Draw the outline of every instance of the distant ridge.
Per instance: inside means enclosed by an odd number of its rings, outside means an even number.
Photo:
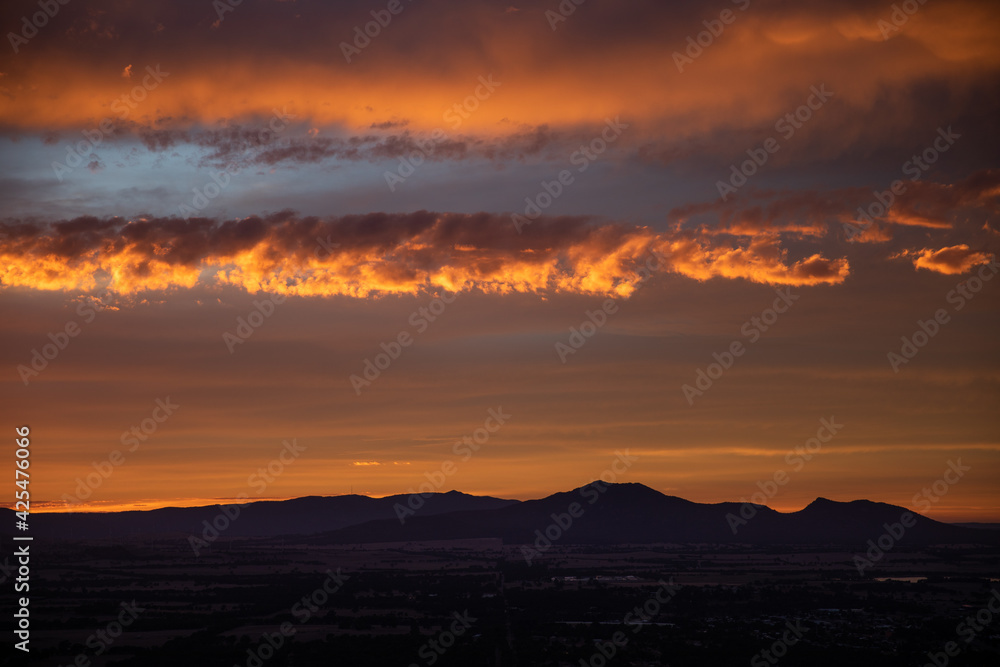
[[[962,522],[953,524],[958,526],[986,530],[1000,530],[1000,523],[969,522]]]
[[[240,515],[223,531],[225,537],[301,536],[309,544],[336,544],[498,538],[509,544],[530,544],[548,532],[557,544],[691,543],[742,544],[864,545],[886,532],[885,526],[899,523],[904,515],[912,515],[913,522],[899,542],[906,545],[951,544],[1000,545],[1000,531],[938,522],[901,507],[865,500],[838,502],[819,497],[799,512],[781,513],[767,507],[733,502],[702,504],[667,495],[639,483],[611,484],[596,482],[576,489],[525,502],[453,492],[425,494],[412,512],[409,494],[378,498],[354,495],[254,502],[240,508]],[[221,513],[220,505],[194,508],[176,508],[110,513],[74,513],[32,514],[31,535],[50,538],[93,539],[139,535],[197,535]],[[0,534],[10,534],[14,521],[12,509],[0,518]]]
[[[352,494],[339,496],[310,496],[280,501],[254,501],[240,508],[240,516],[227,527],[224,534],[228,537],[270,537],[287,534],[311,534],[339,529],[362,522],[396,517],[394,506],[398,503],[406,503],[410,495],[400,495],[378,498]],[[188,508],[164,508],[140,511],[60,513],[35,513],[30,516],[31,535],[42,537],[84,539],[138,535],[201,534],[204,520],[211,522],[221,513],[220,504]],[[520,502],[484,496],[475,496],[454,491],[429,494],[419,512],[428,515],[466,510],[491,510]],[[13,510],[2,509],[0,534],[9,535],[14,523]]]
[[[604,485],[597,483],[537,500],[526,501],[488,512],[467,511],[435,516],[412,516],[402,526],[399,521],[375,521],[351,526],[311,539],[319,543],[361,543],[498,537],[511,544],[534,543],[550,526],[558,544],[693,543],[733,544],[823,544],[862,545],[886,532],[885,524],[897,524],[905,513],[914,516],[913,525],[905,531],[905,544],[1000,544],[1000,534],[938,522],[901,507],[865,500],[838,502],[820,498],[798,512],[781,513],[763,506],[747,506],[742,503],[701,504],[666,495],[638,483]],[[580,516],[564,529],[565,517],[573,503],[580,505]],[[740,513],[753,509],[750,519]]]

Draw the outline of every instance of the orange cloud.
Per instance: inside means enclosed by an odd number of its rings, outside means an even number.
[[[1000,169],[982,169],[956,182],[907,181],[902,195],[893,198],[888,211],[874,197],[880,190],[863,187],[842,188],[828,191],[749,191],[724,201],[720,199],[691,203],[671,209],[667,217],[677,228],[695,226],[705,234],[747,237],[776,236],[795,239],[828,238],[832,229],[846,230],[849,242],[882,243],[920,229],[939,231],[945,243],[974,238],[984,231],[990,233],[989,223],[983,223],[978,233],[968,222],[990,218],[1000,212]],[[883,215],[872,217],[870,213],[874,202],[883,210]]]
[[[905,251],[895,256],[911,259],[916,269],[925,269],[948,275],[962,274],[966,273],[976,266],[990,262],[993,257],[986,252],[972,252],[967,244],[961,244],[936,250],[927,248],[917,251]]]
[[[846,259],[829,260],[818,254],[790,263],[777,237],[756,238],[742,244],[723,242],[713,235],[699,232],[656,232],[648,228],[612,224],[594,225],[577,218],[537,219],[520,235],[506,216],[438,214],[422,211],[410,214],[374,214],[331,219],[299,218],[286,211],[263,219],[255,217],[228,221],[166,219],[138,220],[83,218],[42,226],[13,223],[0,226],[0,281],[6,287],[18,286],[41,290],[84,291],[103,289],[122,295],[207,284],[233,285],[250,291],[303,296],[343,295],[357,298],[436,291],[477,291],[500,294],[560,292],[629,297],[641,281],[640,266],[658,254],[665,257],[666,269],[701,281],[716,277],[786,285],[841,283],[850,270]]]
[[[370,17],[359,3],[289,8],[278,4],[230,13],[218,30],[210,30],[211,10],[202,25],[170,25],[160,33],[152,20],[130,29],[130,40],[108,40],[91,33],[75,34],[71,49],[47,33],[32,41],[32,58],[0,63],[7,74],[0,99],[0,125],[24,130],[91,129],[104,117],[118,118],[111,105],[129,92],[139,75],[123,83],[120,61],[134,63],[136,72],[160,64],[171,76],[138,103],[127,119],[148,128],[175,129],[268,117],[286,104],[309,127],[344,127],[353,133],[393,119],[406,119],[415,133],[450,127],[444,113],[474,97],[480,76],[494,76],[502,84],[462,120],[463,133],[503,137],[530,127],[570,128],[593,125],[616,115],[636,124],[635,135],[669,143],[680,137],[702,136],[721,128],[759,128],[799,106],[810,86],[824,82],[835,94],[835,104],[858,111],[878,109],[877,118],[860,112],[823,132],[829,152],[837,153],[849,144],[870,146],[895,140],[911,128],[926,126],[928,114],[916,114],[912,89],[931,80],[948,87],[955,102],[940,112],[958,107],[1000,68],[1000,11],[993,2],[965,2],[923,7],[895,38],[883,42],[876,24],[890,9],[879,2],[866,7],[805,4],[793,7],[754,4],[682,74],[670,55],[686,48],[687,38],[703,30],[704,13],[696,6],[632,2],[574,13],[571,24],[553,33],[538,8],[509,13],[488,4],[429,2],[401,15],[352,63],[345,62],[337,45]],[[171,7],[171,17],[205,17],[204,2],[189,9]],[[112,22],[129,19],[116,7],[101,20]],[[66,5],[66,17],[83,10]],[[249,38],[266,31],[267,41]],[[597,42],[600,49],[579,48]]]
[[[905,226],[933,228],[938,229],[947,229],[953,227],[947,220],[937,219],[902,209],[892,208],[887,213],[882,219],[887,223]]]
[[[817,253],[792,264],[787,264],[787,251],[781,248],[777,237],[769,236],[754,239],[745,247],[712,246],[701,238],[693,236],[688,239],[668,242],[666,248],[670,255],[674,271],[699,280],[706,280],[714,277],[741,278],[760,283],[790,285],[840,284],[850,273],[849,262],[843,258],[830,260]]]

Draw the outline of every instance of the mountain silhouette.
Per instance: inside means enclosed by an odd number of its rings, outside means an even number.
[[[498,538],[509,544],[533,544],[544,539],[557,544],[637,544],[660,543],[863,545],[907,522],[899,542],[906,545],[953,544],[1000,544],[1000,531],[941,523],[898,506],[866,500],[839,502],[819,497],[802,510],[785,514],[764,506],[733,502],[711,504],[697,503],[665,494],[638,483],[612,484],[597,482],[535,500],[521,501],[471,495],[453,491],[416,496],[402,495],[377,498],[355,495],[252,502],[240,508],[240,515],[223,531],[226,537],[300,536],[310,544],[339,544]],[[198,534],[221,513],[221,505],[201,507],[103,513],[34,513],[30,518],[32,536],[83,539],[137,535]],[[0,531],[8,535],[14,524],[13,510],[4,510]]]
[[[281,501],[255,501],[241,507],[239,515],[224,531],[227,537],[266,537],[287,534],[311,534],[334,530],[362,522],[395,517],[394,506],[410,497],[403,495],[375,498],[359,495],[311,496]],[[42,537],[89,539],[138,535],[157,535],[177,533],[201,534],[204,521],[212,522],[222,511],[221,504],[188,508],[165,508],[143,511],[48,513],[32,513],[30,517],[30,535]],[[427,515],[465,510],[491,510],[519,502],[451,491],[446,493],[428,494],[420,513]],[[12,510],[3,510],[1,534],[9,534],[15,520]]]
[[[1000,537],[985,531],[940,523],[901,507],[868,501],[838,502],[820,498],[798,512],[782,513],[766,507],[732,502],[704,504],[666,495],[639,483],[609,484],[598,482],[577,489],[488,511],[465,511],[433,516],[417,514],[404,519],[375,521],[357,524],[313,538],[318,543],[359,543],[438,540],[495,537],[511,544],[533,543],[543,536],[558,544],[699,543],[798,544],[864,544],[870,539],[876,539],[905,515],[912,516],[912,526],[905,528],[905,544],[960,543],[1000,543]],[[570,516],[575,502],[577,517]]]

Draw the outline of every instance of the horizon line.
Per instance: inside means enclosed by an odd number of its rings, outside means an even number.
[[[404,497],[416,494],[406,492],[385,494],[375,494],[364,492],[350,492],[338,494],[309,494],[297,496],[247,498],[233,497],[211,498],[180,498],[160,500],[147,499],[138,501],[126,502],[105,501],[103,505],[99,501],[87,502],[71,505],[65,501],[37,501],[31,514],[111,514],[129,512],[146,512],[163,509],[189,509],[208,508],[244,500],[240,506],[266,502],[284,502],[309,498],[320,498],[363,497],[375,500],[393,497]],[[744,500],[745,496],[737,500],[726,500],[710,502],[695,501],[665,492],[640,482],[605,482],[601,480],[593,480],[585,484],[566,490],[555,491],[542,496],[525,498],[506,497],[482,493],[478,494],[456,489],[420,493],[416,495],[443,495],[454,493],[481,498],[491,498],[516,502],[525,502],[544,499],[562,493],[570,493],[599,481],[607,486],[642,486],[663,495],[702,505],[713,505],[729,503],[740,504],[748,503],[760,507],[765,507],[781,514],[789,514],[801,511],[815,502],[822,500],[844,504],[861,501],[885,504],[903,508],[926,517],[946,523],[1000,523],[1000,513],[989,520],[935,519],[923,511],[918,511],[907,506],[869,498],[853,498],[849,500],[837,500],[825,495],[818,495],[803,506],[792,510],[788,504],[775,506]],[[14,511],[13,503],[0,503],[0,508]],[[965,512],[960,509],[945,513],[954,515]],[[980,508],[961,508],[967,510]]]

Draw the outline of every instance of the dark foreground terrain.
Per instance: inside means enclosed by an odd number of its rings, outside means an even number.
[[[529,565],[520,547],[489,540],[353,545],[317,545],[295,538],[222,538],[195,556],[185,536],[87,541],[36,540],[31,546],[31,655],[16,651],[5,641],[3,660],[10,664],[145,667],[168,666],[417,666],[838,665],[1000,665],[1000,550],[994,547],[895,548],[859,575],[852,552],[836,547],[685,546],[662,544],[627,546],[554,546],[533,554]]]

